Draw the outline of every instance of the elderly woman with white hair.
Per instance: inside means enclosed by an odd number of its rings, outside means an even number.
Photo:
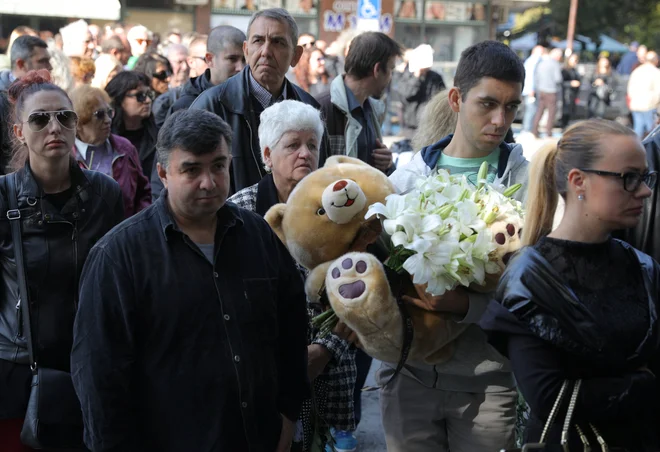
[[[228,200],[244,208],[254,211],[263,216],[271,206],[277,203],[285,203],[294,187],[305,176],[318,168],[319,151],[324,128],[319,111],[310,106],[298,101],[286,100],[270,106],[261,113],[258,131],[262,160],[268,173],[260,182],[237,192]]]
[[[274,204],[287,202],[289,196],[299,182],[318,167],[320,143],[325,129],[318,110],[304,103],[292,100],[285,100],[266,108],[260,116],[259,137],[262,160],[268,173],[260,182],[239,191],[227,200],[241,207],[255,212],[263,216]],[[311,399],[304,403],[297,437],[303,439],[294,444],[291,451],[310,452],[315,433],[322,432],[326,425],[332,427],[336,433],[355,430],[355,420],[353,396],[356,377],[355,348],[334,334],[330,334],[323,339],[315,338],[316,333],[310,324],[310,333],[308,349],[308,374],[314,389],[314,405]],[[308,307],[310,318],[320,313]],[[314,420],[323,419],[322,425],[314,425]],[[329,439],[329,431],[325,436],[324,442]],[[307,271],[299,266],[305,276]]]

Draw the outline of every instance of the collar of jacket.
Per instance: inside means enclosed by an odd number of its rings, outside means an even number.
[[[280,203],[272,172],[265,175],[258,184],[257,189],[256,205],[255,210],[260,216],[264,217],[267,211],[274,205]]]
[[[502,307],[528,326],[535,335],[563,349],[582,356],[594,357],[602,354],[602,348],[605,341],[590,312],[580,303],[575,294],[554,269],[533,247],[528,246],[519,251],[511,260],[501,279],[497,295],[502,303]],[[620,244],[639,262],[649,307],[649,326],[646,336],[632,355],[627,358],[630,362],[646,352],[649,346],[657,347],[658,335],[656,331],[658,291],[660,287],[660,274],[658,266],[651,257],[635,249],[627,243],[614,239]]]
[[[502,178],[505,172],[509,167],[513,168],[518,164],[522,164],[525,160],[521,150],[518,153],[517,145],[503,142],[499,145],[500,153],[498,164],[498,177]],[[422,148],[420,152],[425,163],[429,168],[435,168],[444,150],[449,144],[455,134],[451,134],[431,145],[424,148]],[[515,156],[515,161],[510,163],[509,160],[510,156]]]
[[[168,231],[175,231],[181,234],[182,232],[176,223],[167,202],[168,194],[166,189],[155,203],[161,225],[162,232],[166,241],[168,240]],[[239,207],[231,203],[226,203],[217,211],[218,222],[218,226],[222,226],[226,229],[239,225],[243,225],[244,221]]]
[[[337,77],[332,81],[330,89],[331,103],[344,113],[348,117],[352,117],[350,111],[347,93],[346,92],[346,87],[344,83],[344,76],[340,77]],[[375,117],[381,117],[385,111],[385,107],[384,103],[375,98],[369,97],[368,99]]]
[[[117,144],[117,135],[111,133],[108,139],[111,147],[113,156],[112,163],[113,165],[117,158],[125,156],[125,153],[118,151],[119,148]],[[89,169],[84,159],[74,144],[72,151],[72,156],[81,168]]]
[[[248,112],[253,110],[251,102],[249,98],[250,94],[250,83],[249,79],[250,69],[248,65],[240,73],[230,78],[224,83],[219,86],[221,91],[218,93],[220,100],[226,109],[234,113],[245,116]],[[292,83],[287,83],[285,79],[286,99],[301,101],[306,97],[306,93]]]
[[[29,205],[34,205],[34,200],[43,198],[46,195],[32,173],[29,161],[24,166],[17,171],[17,175],[18,187],[17,185],[19,206],[23,205],[24,202]],[[75,192],[79,197],[82,202],[86,201],[89,197],[88,191],[91,184],[78,164],[71,158],[70,162],[71,178],[71,185],[75,188]]]

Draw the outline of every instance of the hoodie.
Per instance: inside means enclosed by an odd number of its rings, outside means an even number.
[[[0,71],[0,91],[7,91],[10,85],[16,80],[12,74],[11,70],[2,70],[4,71]]]
[[[491,294],[469,292],[469,310],[464,317],[455,321],[470,325],[454,342],[455,349],[452,358],[446,362],[435,366],[417,362],[409,362],[404,368],[402,373],[417,380],[426,387],[450,391],[479,393],[508,391],[515,386],[508,361],[487,343],[486,335],[477,324],[486,308]],[[449,135],[436,143],[424,148],[414,156],[408,164],[399,168],[389,178],[401,194],[412,189],[417,178],[428,176],[436,166],[444,149],[451,141],[453,135]],[[502,143],[500,147],[500,157],[497,176],[494,183],[508,186],[522,182],[523,186],[513,197],[524,203],[527,193],[527,181],[528,163],[522,152],[522,145]],[[384,382],[391,374],[397,363],[386,363],[378,378]]]

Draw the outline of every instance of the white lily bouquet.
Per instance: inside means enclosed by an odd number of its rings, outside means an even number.
[[[495,222],[504,221],[509,224],[504,228],[513,236],[511,223],[522,226],[524,214],[521,202],[510,198],[522,185],[517,184],[508,188],[487,183],[488,164],[484,162],[479,170],[477,187],[470,183],[465,176],[454,176],[441,169],[428,176],[417,180],[414,188],[409,193],[388,195],[385,204],[377,203],[370,206],[365,218],[375,215],[383,219],[383,228],[391,237],[391,250],[389,258],[385,265],[400,273],[404,271],[412,275],[414,284],[427,285],[426,291],[432,295],[441,295],[461,285],[467,287],[473,284],[485,286],[487,274],[499,275],[502,270],[496,250],[504,238],[492,232],[491,227]]]

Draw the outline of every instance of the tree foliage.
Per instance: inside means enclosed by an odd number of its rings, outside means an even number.
[[[657,0],[579,0],[576,22],[576,33],[589,37],[597,41],[600,34],[604,33],[617,39],[625,41],[632,40],[638,40],[647,41],[651,39],[657,39],[654,33],[660,23],[660,11]],[[566,36],[570,6],[570,0],[551,0],[550,6],[555,25],[555,33],[559,36]],[[647,28],[653,23],[657,24],[655,28]],[[654,15],[656,22],[652,22]]]

